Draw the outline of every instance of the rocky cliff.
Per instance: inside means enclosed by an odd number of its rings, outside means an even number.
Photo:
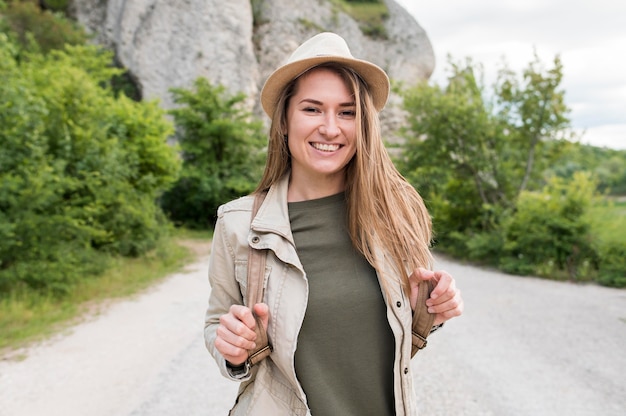
[[[304,40],[321,31],[334,31],[345,38],[355,56],[375,62],[386,70],[391,78],[411,84],[429,77],[434,67],[434,56],[431,45],[425,33],[412,16],[393,0],[386,0],[389,11],[385,26],[388,35],[386,39],[373,39],[363,34],[358,23],[327,0],[73,0],[72,7],[76,19],[94,35],[94,40],[113,49],[119,62],[130,71],[136,80],[144,98],[158,98],[167,109],[173,105],[169,91],[170,87],[189,87],[197,77],[204,76],[214,83],[224,84],[231,92],[241,91],[250,97],[250,105],[259,115],[258,94],[267,76]],[[399,114],[388,108],[383,113],[385,124],[390,127]]]

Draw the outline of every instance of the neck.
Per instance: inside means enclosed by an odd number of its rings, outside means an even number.
[[[292,172],[289,183],[288,194],[287,196],[288,202],[297,202],[322,198],[340,193],[345,190],[345,182],[343,174],[337,176],[317,178],[315,180],[300,178]]]

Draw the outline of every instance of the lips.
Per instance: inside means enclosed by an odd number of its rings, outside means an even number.
[[[342,146],[338,144],[318,143],[311,143],[311,146],[315,148],[317,150],[325,152],[333,152],[338,150]]]

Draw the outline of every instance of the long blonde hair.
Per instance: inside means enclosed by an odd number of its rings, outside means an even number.
[[[417,267],[432,267],[430,247],[432,235],[431,219],[420,195],[395,168],[384,145],[381,135],[378,114],[373,104],[371,95],[366,85],[356,72],[345,66],[333,63],[316,66],[330,69],[339,74],[355,97],[356,109],[356,141],[356,154],[346,167],[346,187],[347,213],[349,233],[355,248],[361,252],[372,266],[382,273],[379,248],[385,256],[390,256],[406,293],[410,292],[408,281],[409,273]],[[268,152],[264,174],[255,192],[265,191],[290,171],[291,160],[286,140],[287,122],[287,109],[290,99],[297,91],[297,77],[287,85],[281,95],[272,118],[269,135]],[[396,276],[382,276],[383,285],[387,286],[398,280]]]

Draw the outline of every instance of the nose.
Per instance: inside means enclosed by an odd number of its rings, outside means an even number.
[[[328,114],[324,119],[322,123],[319,127],[319,133],[327,137],[331,138],[335,137],[339,135],[341,131],[336,120],[334,115]]]

